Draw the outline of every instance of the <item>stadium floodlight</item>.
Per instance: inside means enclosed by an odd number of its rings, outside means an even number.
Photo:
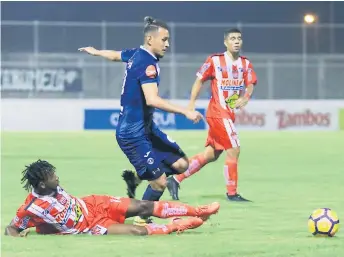
[[[305,14],[304,17],[304,22],[307,24],[312,24],[316,22],[317,21],[317,17],[313,14]]]

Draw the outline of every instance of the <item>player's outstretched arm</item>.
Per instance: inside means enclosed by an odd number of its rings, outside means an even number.
[[[157,83],[153,82],[155,83],[146,83],[142,85],[142,88],[145,96],[146,102],[147,105],[150,106],[169,112],[175,113],[179,113],[184,115],[189,119],[195,122],[196,123],[200,121],[203,117],[199,112],[192,110],[192,111],[182,107],[172,104],[166,100],[161,98],[158,94],[158,88]]]
[[[199,78],[197,77],[192,87],[192,89],[190,98],[188,108],[190,110],[195,110],[195,103],[198,97],[202,87],[203,83],[203,81]]]
[[[29,231],[29,229],[26,229],[22,231],[18,230],[18,228],[12,225],[8,225],[5,230],[5,234],[6,236],[21,237],[26,237],[28,235]]]
[[[78,49],[79,51],[88,53],[89,54],[95,56],[99,56],[107,59],[111,61],[118,61],[118,62],[122,61],[121,52],[122,51],[106,50],[100,50],[93,48],[95,47],[88,46],[90,47],[83,47]]]

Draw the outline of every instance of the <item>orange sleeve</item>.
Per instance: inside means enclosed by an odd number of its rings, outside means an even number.
[[[26,228],[35,227],[34,221],[31,219],[33,218],[32,216],[25,208],[26,205],[22,205],[17,211],[16,215],[11,222],[11,225],[17,227],[19,231],[20,230],[25,230]]]
[[[202,82],[206,81],[213,78],[214,76],[214,67],[213,62],[211,57],[208,57],[204,64],[201,67],[196,74],[198,78],[200,78]]]
[[[251,61],[248,66],[248,68],[246,72],[244,73],[244,77],[245,85],[247,86],[252,84],[255,85],[257,84],[257,77],[252,64]]]

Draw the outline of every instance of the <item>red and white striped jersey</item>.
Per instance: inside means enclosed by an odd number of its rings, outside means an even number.
[[[69,194],[60,187],[58,187],[56,195],[39,195],[33,191],[28,195],[24,203],[18,210],[16,216],[12,221],[11,225],[15,226],[20,230],[32,227],[36,227],[37,232],[48,234],[52,233],[56,234],[76,234],[86,232],[89,230],[87,220],[88,210],[84,201]]]
[[[211,88],[212,94],[206,116],[212,118],[225,118],[234,120],[234,110],[230,108],[231,101],[236,100],[244,93],[246,86],[257,83],[257,77],[251,62],[246,57],[240,56],[237,60],[233,61],[226,52],[224,53],[216,54],[209,56],[197,73],[197,75],[203,82],[211,79]]]

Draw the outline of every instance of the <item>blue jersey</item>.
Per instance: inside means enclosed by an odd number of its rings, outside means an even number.
[[[152,133],[154,107],[147,106],[144,94],[141,86],[146,83],[157,83],[159,86],[160,79],[159,77],[160,69],[158,65],[158,58],[141,46],[140,48],[134,49],[123,50],[121,55],[122,61],[127,63],[122,87],[121,100],[121,110],[118,125],[116,131],[117,137],[122,138],[134,138],[143,136]]]

